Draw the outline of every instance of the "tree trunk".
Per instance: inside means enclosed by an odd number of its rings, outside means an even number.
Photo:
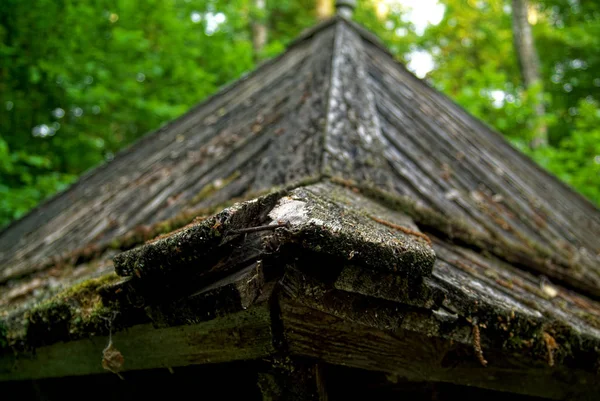
[[[318,19],[320,20],[324,20],[332,16],[333,12],[333,7],[332,0],[316,0],[316,14]]]
[[[512,0],[513,22],[513,32],[514,44],[518,57],[523,82],[525,87],[529,88],[533,85],[542,83],[540,73],[540,64],[535,45],[531,27],[528,20],[528,0]],[[531,145],[533,149],[548,145],[547,130],[545,123],[539,121],[537,125]],[[535,111],[539,120],[545,115],[545,109],[541,92],[536,99]]]
[[[265,15],[266,11],[266,0],[253,0],[254,14],[252,25],[252,35],[254,55],[255,61],[259,61],[263,50],[267,42],[268,32]]]

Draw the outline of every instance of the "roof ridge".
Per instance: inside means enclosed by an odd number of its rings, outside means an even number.
[[[361,33],[343,17],[335,28],[334,44],[332,53],[330,81],[326,117],[326,124],[320,173],[328,175],[339,175],[348,178],[358,173],[365,179],[386,188],[390,188],[389,175],[390,171],[385,160],[382,135],[373,95],[367,83],[368,76]]]

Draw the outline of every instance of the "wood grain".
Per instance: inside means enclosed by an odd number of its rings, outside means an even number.
[[[112,335],[113,344],[125,358],[122,374],[126,379],[128,370],[138,370],[162,367],[172,367],[262,358],[274,352],[271,335],[270,314],[267,306],[262,304],[244,311],[218,318],[198,324],[156,329],[151,325],[140,325]],[[5,354],[0,357],[0,380],[12,380],[57,377],[105,373],[102,367],[102,352],[108,342],[108,337],[101,336],[72,342],[55,344],[37,349],[33,355],[9,355]]]
[[[533,395],[553,399],[592,399],[598,388],[594,375],[583,372],[566,371],[558,372],[539,366],[527,366],[525,361],[504,360],[504,365],[484,368],[475,360],[467,357],[468,351],[454,345],[451,341],[427,337],[422,334],[406,331],[386,331],[348,321],[302,305],[293,301],[284,299],[281,306],[282,314],[285,324],[285,335],[292,354],[316,358],[332,364],[368,370],[388,372],[414,381],[430,381],[447,382],[521,394]],[[494,359],[499,360],[499,355],[494,355]]]

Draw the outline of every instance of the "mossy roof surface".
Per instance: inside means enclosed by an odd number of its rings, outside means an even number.
[[[489,337],[516,348],[542,349],[543,332],[564,345],[562,359],[597,348],[600,316],[600,213],[595,207],[510,146],[503,138],[400,66],[367,31],[341,19],[334,19],[301,36],[286,52],[166,126],[148,136],[0,233],[0,314],[4,339],[37,345],[38,333],[50,330],[54,317],[64,325],[52,342],[106,331],[103,314],[114,307],[120,288],[158,279],[172,283],[209,270],[216,273],[191,282],[206,284],[207,277],[221,280],[231,269],[277,253],[310,252],[357,266],[372,280],[387,280],[401,285],[411,278],[425,285],[395,297],[395,301],[459,316],[490,328]],[[349,277],[338,282],[343,291],[363,291]],[[247,255],[235,254],[241,236],[259,246],[242,248]],[[133,325],[150,317],[124,313]],[[392,296],[383,288],[367,295],[386,299]],[[272,230],[245,232],[248,228],[280,224]],[[173,283],[168,292],[181,288]]]

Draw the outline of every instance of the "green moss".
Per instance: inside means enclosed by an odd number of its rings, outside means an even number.
[[[63,292],[56,295],[57,298],[61,298],[76,297],[86,296],[92,293],[96,293],[99,288],[113,283],[121,279],[114,273],[110,273],[96,278],[92,278],[76,284]]]
[[[33,347],[76,338],[106,331],[106,325],[105,318],[111,315],[111,311],[115,309],[116,305],[106,306],[100,294],[101,288],[112,284],[120,279],[116,274],[111,273],[101,277],[90,279],[77,284],[42,302],[25,312],[24,316],[27,322],[26,329],[23,333],[16,335],[22,335],[26,340],[27,345]],[[11,342],[18,341],[17,336]]]

